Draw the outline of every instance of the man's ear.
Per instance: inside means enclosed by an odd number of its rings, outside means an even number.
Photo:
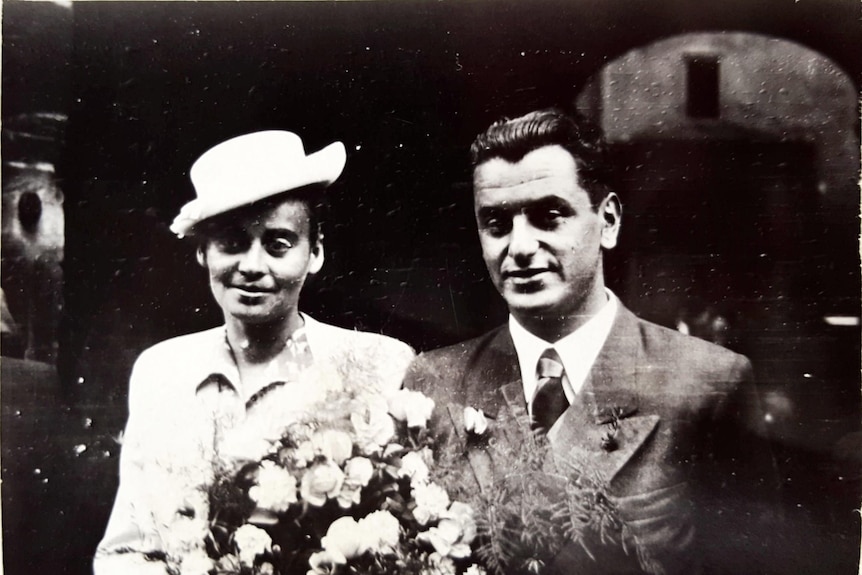
[[[602,220],[601,246],[605,249],[611,249],[616,246],[621,222],[622,210],[622,206],[618,196],[611,191],[604,199],[600,205],[598,212]]]
[[[321,236],[311,249],[310,258],[308,269],[308,274],[313,275],[319,272],[324,262],[324,248]]]

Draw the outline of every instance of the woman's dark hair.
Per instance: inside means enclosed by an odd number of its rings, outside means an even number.
[[[606,171],[605,146],[600,130],[582,117],[573,117],[556,108],[550,108],[531,112],[513,119],[504,118],[491,125],[487,130],[476,137],[470,149],[471,164],[474,168],[492,158],[500,158],[509,162],[518,162],[528,153],[544,146],[559,145],[569,152],[575,160],[581,184],[587,192],[593,206],[597,206],[610,190]]]

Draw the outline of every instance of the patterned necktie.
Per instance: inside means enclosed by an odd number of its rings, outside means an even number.
[[[558,418],[570,405],[565,395],[562,383],[564,368],[559,356],[553,348],[549,348],[540,356],[537,367],[537,386],[532,401],[533,429],[541,429],[547,432]]]

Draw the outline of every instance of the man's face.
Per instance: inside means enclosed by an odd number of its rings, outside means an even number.
[[[533,150],[515,164],[496,157],[475,167],[473,180],[475,211],[483,255],[493,283],[507,303],[511,313],[523,323],[531,321],[567,322],[569,317],[578,324],[577,317],[590,316],[605,300],[601,249],[615,247],[619,224],[620,206],[615,194],[609,194],[595,209],[591,204],[587,191],[580,186],[575,160],[561,146],[553,145]]]
[[[299,295],[307,276],[318,272],[323,262],[322,244],[309,244],[309,219],[306,204],[294,199],[287,199],[277,205],[246,213],[209,234],[204,252],[204,262],[209,272],[211,289],[227,320],[234,318],[242,322],[252,324],[282,321],[298,312]]]

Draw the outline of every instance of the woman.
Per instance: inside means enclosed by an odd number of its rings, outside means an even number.
[[[320,270],[324,260],[323,239],[319,230],[322,193],[340,174],[346,161],[344,146],[338,142],[308,156],[298,135],[283,131],[264,131],[237,137],[213,147],[197,160],[189,172],[198,197],[183,208],[170,228],[178,235],[198,240],[197,260],[208,272],[213,295],[223,312],[224,326],[167,340],[143,352],[133,367],[129,396],[130,414],[124,435],[120,464],[120,486],[105,535],[97,550],[93,568],[97,575],[112,573],[165,572],[165,564],[157,560],[201,544],[207,519],[206,486],[219,466],[235,459],[255,459],[282,428],[345,378],[358,379],[384,392],[397,390],[414,352],[404,343],[384,336],[342,329],[319,322],[299,311],[300,293],[307,278]]]

